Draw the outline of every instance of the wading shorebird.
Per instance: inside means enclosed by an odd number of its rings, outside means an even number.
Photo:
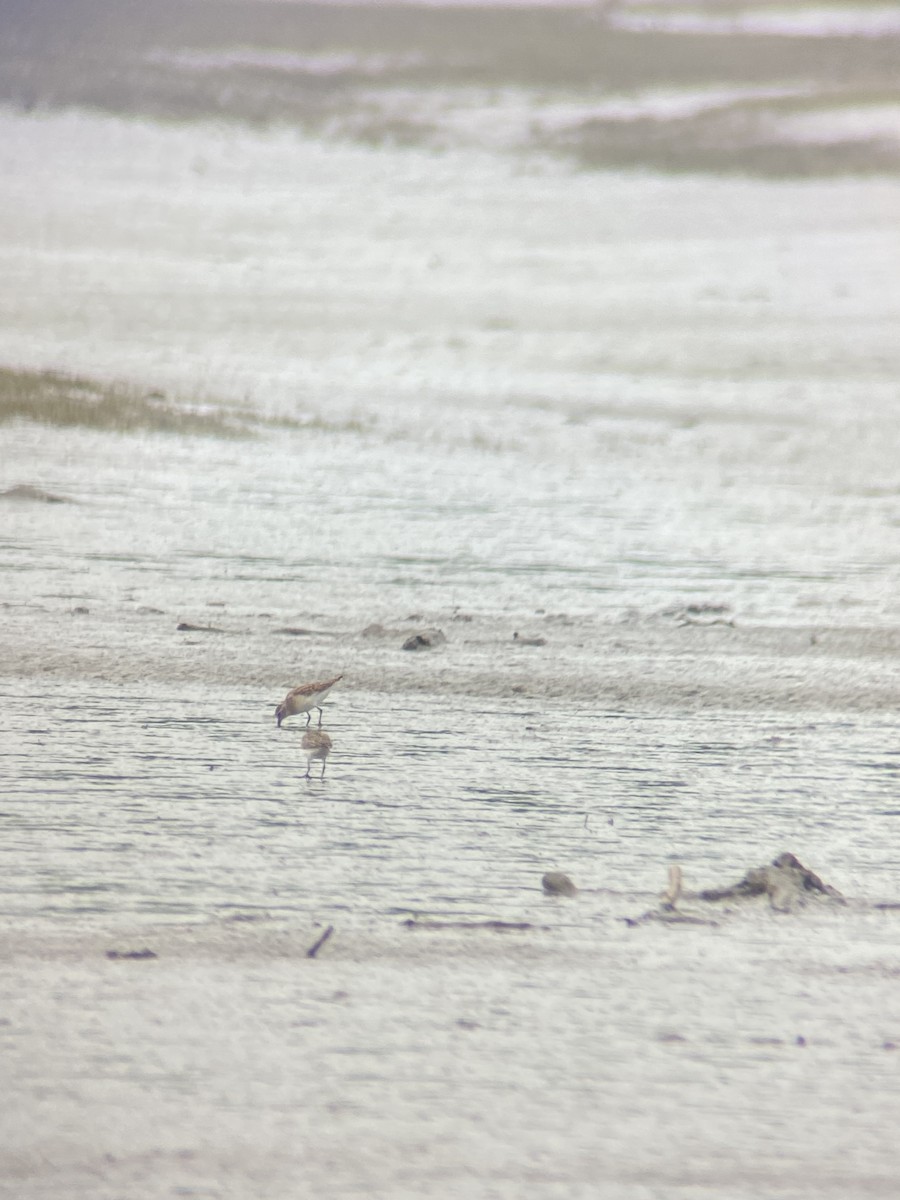
[[[275,713],[279,728],[285,718],[304,712],[307,712],[307,727],[310,723],[312,708],[319,708],[319,726],[322,720],[322,711],[321,702],[336,683],[341,679],[343,675],[339,675],[329,680],[314,682],[298,686],[289,692],[285,698],[276,708]]]
[[[321,759],[322,763],[320,779],[324,779],[325,769],[327,756],[332,747],[332,741],[328,734],[318,729],[305,731],[300,745],[307,757],[307,769],[305,778],[310,778],[310,770],[313,759]]]

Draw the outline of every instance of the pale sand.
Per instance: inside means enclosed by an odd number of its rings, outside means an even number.
[[[2,926],[2,1036],[5,1082],[0,1173],[11,1195],[28,1200],[137,1200],[176,1195],[215,1197],[546,1197],[596,1195],[624,1200],[652,1197],[893,1197],[898,1096],[895,1081],[896,917],[854,911],[778,919],[763,911],[715,929],[626,928],[615,916],[637,909],[638,900],[595,893],[569,901],[540,898],[536,879],[532,931],[410,930],[389,919],[339,926],[314,961],[305,956],[322,927],[254,921],[170,927],[85,925],[68,933],[45,926]],[[156,959],[108,959],[107,952],[147,949]]]

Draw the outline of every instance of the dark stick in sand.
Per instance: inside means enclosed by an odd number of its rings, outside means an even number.
[[[306,952],[307,958],[315,958],[320,949],[333,933],[333,926],[329,925],[315,942]]]

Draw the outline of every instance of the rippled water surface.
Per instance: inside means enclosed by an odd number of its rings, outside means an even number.
[[[58,687],[51,707],[33,685],[8,689],[4,699],[5,772],[3,908],[8,915],[99,913],[200,919],[244,909],[326,918],[404,913],[494,915],[515,919],[534,912],[539,878],[546,869],[565,869],[587,886],[611,890],[623,915],[636,904],[635,893],[658,891],[668,859],[680,860],[696,886],[734,875],[743,860],[765,861],[772,847],[801,846],[807,858],[830,863],[845,890],[879,900],[891,893],[896,873],[899,759],[886,717],[817,719],[605,712],[559,701],[537,712],[530,706],[365,693],[335,697],[325,708],[335,745],[323,779],[306,779],[299,729],[277,729],[256,691],[216,689],[216,711],[204,689]]]

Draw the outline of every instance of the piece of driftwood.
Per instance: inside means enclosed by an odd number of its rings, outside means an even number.
[[[652,922],[673,926],[699,926],[716,927],[720,924],[717,920],[699,915],[693,912],[686,912],[661,904],[660,908],[650,910],[635,918],[629,917],[621,918],[627,926],[633,927]]]
[[[632,928],[649,922],[659,922],[670,925],[718,926],[718,922],[695,913],[680,911],[678,906],[683,890],[682,870],[677,863],[669,864],[666,887],[660,896],[659,908],[649,911],[636,918],[625,917],[623,922]]]
[[[298,637],[331,637],[335,636],[332,632],[297,626],[284,626],[274,630],[275,633],[280,635]]]
[[[826,884],[816,875],[802,864],[792,853],[781,853],[770,865],[750,869],[739,882],[729,887],[705,889],[696,894],[696,898],[703,901],[716,903],[725,901],[767,896],[771,906],[775,911],[787,912],[803,906],[811,899],[828,899],[839,904],[845,904],[846,900],[836,889]]]
[[[329,924],[320,936],[306,952],[306,957],[311,959],[315,958],[321,948],[333,934],[334,927]]]
[[[682,892],[683,881],[681,869],[678,864],[669,864],[667,886],[660,899],[662,911],[675,911]]]
[[[400,923],[406,928],[427,930],[431,931],[453,929],[477,930],[486,929],[501,932],[530,930],[538,927],[528,922],[510,922],[494,919],[479,921],[449,921],[409,918]]]
[[[686,912],[678,906],[683,898],[710,904],[766,897],[771,908],[778,912],[792,912],[811,901],[829,901],[842,905],[848,903],[842,895],[807,868],[792,853],[780,854],[770,865],[750,869],[738,883],[724,888],[713,888],[688,893],[684,892],[681,868],[676,864],[669,865],[667,886],[661,895],[658,909],[651,910],[636,918],[624,918],[626,925],[635,926],[651,921],[675,925],[715,925],[719,923],[694,910]]]

